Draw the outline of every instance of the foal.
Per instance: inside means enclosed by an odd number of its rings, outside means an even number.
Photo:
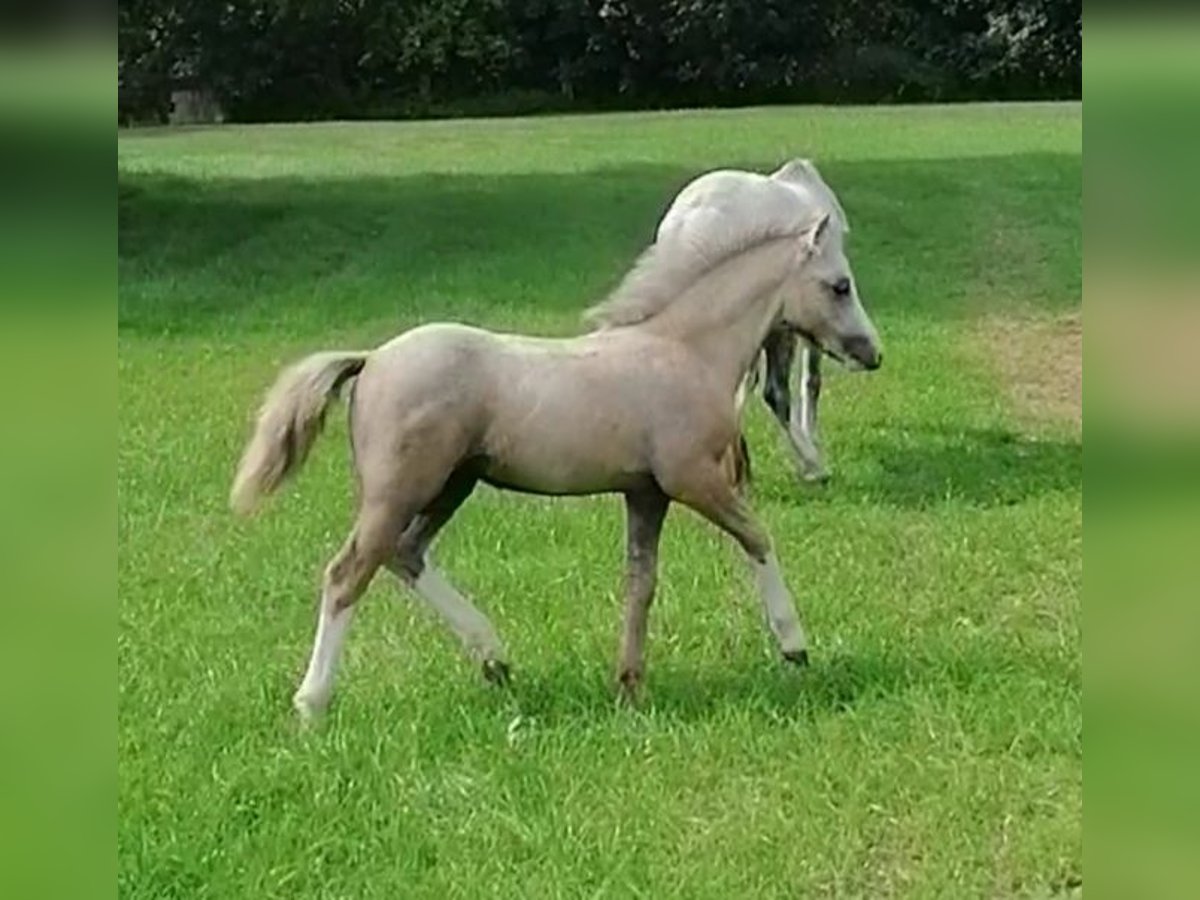
[[[268,394],[232,486],[231,503],[238,511],[248,512],[303,462],[340,387],[354,380],[350,404],[351,447],[359,487],[358,518],[326,570],[311,662],[293,701],[304,719],[320,713],[329,703],[337,661],[356,602],[380,566],[392,571],[438,611],[491,680],[503,681],[509,672],[504,649],[491,623],[436,570],[427,556],[431,543],[478,483],[550,496],[622,492],[627,512],[626,603],[618,669],[621,691],[632,697],[643,677],[646,621],[655,586],[660,531],[671,500],[685,504],[734,537],[750,559],[768,623],[786,660],[806,662],[806,639],[766,531],[722,472],[721,459],[739,431],[733,398],[769,330],[781,322],[803,330],[829,348],[875,337],[865,311],[828,288],[846,275],[839,228],[829,215],[808,223],[787,212],[766,220],[736,221],[704,241],[648,249],[610,297],[592,312],[603,329],[567,340],[493,333],[456,324],[433,324],[411,329],[371,352],[318,352],[283,373]]]

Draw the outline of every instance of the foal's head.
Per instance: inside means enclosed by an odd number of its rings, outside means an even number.
[[[838,217],[826,212],[800,236],[799,262],[782,286],[784,300],[781,315],[783,324],[807,338],[827,353],[853,368],[878,369],[882,360],[879,336],[859,297],[857,286],[843,248],[843,229]]]

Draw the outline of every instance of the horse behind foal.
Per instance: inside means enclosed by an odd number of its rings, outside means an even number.
[[[610,327],[567,340],[505,335],[449,323],[420,326],[369,352],[329,352],[312,355],[283,373],[267,397],[232,488],[234,509],[247,512],[301,465],[340,386],[355,379],[350,404],[351,447],[360,488],[357,518],[346,541],[326,568],[313,651],[293,703],[306,719],[323,711],[330,698],[337,661],[356,602],[380,566],[393,572],[438,611],[491,680],[504,680],[509,672],[504,649],[490,621],[436,570],[428,558],[429,545],[480,481],[509,489],[555,496],[618,492],[625,496],[627,524],[626,606],[617,674],[623,693],[632,696],[643,678],[646,619],[655,588],[658,542],[669,502],[682,502],[737,539],[752,563],[766,617],[786,660],[806,662],[806,639],[766,532],[723,474],[720,461],[739,431],[733,397],[769,329],[782,318],[802,324],[824,314],[796,301],[786,308],[782,296],[823,296],[781,287],[820,261],[828,241],[828,216],[814,225],[785,219],[689,253],[650,248],[596,314]]]
[[[655,242],[690,241],[749,209],[759,211],[779,207],[804,209],[814,218],[823,211],[835,218],[842,234],[849,233],[849,220],[839,199],[810,160],[793,158],[768,176],[744,170],[715,170],[695,178],[678,192],[657,228]],[[822,345],[786,327],[773,328],[763,343],[766,376],[763,380],[763,398],[789,439],[798,476],[805,481],[824,481],[828,476],[817,432],[817,417],[822,381]],[[878,368],[877,342],[865,341],[825,350],[851,368]],[[731,453],[733,475],[749,475],[749,454],[743,440]],[[793,395],[791,372],[799,349],[799,392]],[[857,281],[851,276],[843,284],[845,293],[857,294]],[[740,397],[750,393],[755,384],[746,384]]]

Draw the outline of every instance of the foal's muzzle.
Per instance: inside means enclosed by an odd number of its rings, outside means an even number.
[[[876,370],[881,366],[883,356],[881,350],[866,336],[856,335],[845,339],[842,343],[843,349],[848,356],[867,370]]]

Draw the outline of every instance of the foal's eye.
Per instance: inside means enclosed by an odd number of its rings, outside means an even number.
[[[831,287],[834,294],[840,297],[844,297],[849,295],[851,290],[851,282],[848,278],[843,277],[832,284]]]

